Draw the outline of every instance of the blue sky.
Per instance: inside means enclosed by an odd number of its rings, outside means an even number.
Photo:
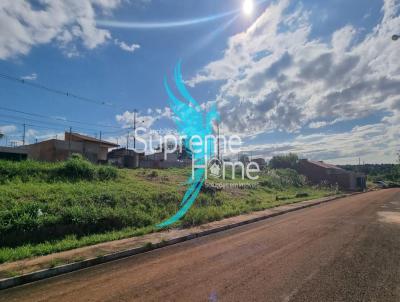
[[[0,130],[12,141],[21,142],[22,123],[28,124],[28,142],[59,136],[71,125],[75,131],[93,135],[103,132],[103,138],[121,142],[133,120],[133,109],[139,109],[139,120],[152,129],[174,128],[162,82],[165,76],[171,77],[175,64],[182,58],[183,74],[195,98],[206,106],[216,101],[222,117],[222,131],[227,134],[240,134],[245,143],[244,149],[266,158],[282,152],[296,152],[305,157],[339,163],[357,163],[360,156],[365,162],[393,162],[399,149],[400,73],[399,44],[390,40],[391,35],[400,30],[399,0],[260,1],[250,16],[242,13],[243,0],[169,1],[165,0],[19,1],[4,0],[0,5],[0,73],[107,103],[103,105],[82,101],[0,78]],[[167,27],[172,22],[200,19],[209,19],[197,24]],[[31,116],[5,110],[1,107],[50,117]],[[128,25],[124,28],[111,26],[105,20]],[[159,23],[153,28],[136,28],[150,24]],[[61,122],[61,118],[85,123]]]

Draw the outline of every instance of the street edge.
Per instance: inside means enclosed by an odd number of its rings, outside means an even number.
[[[357,193],[340,195],[329,198],[313,203],[304,205],[290,209],[288,209],[243,221],[192,234],[156,243],[109,254],[76,262],[34,272],[18,276],[0,280],[0,290],[6,289],[30,283],[65,274],[97,265],[125,258],[161,248],[216,233],[232,229],[237,227],[246,225],[274,217],[283,215],[292,212],[312,207],[335,200],[362,193]]]

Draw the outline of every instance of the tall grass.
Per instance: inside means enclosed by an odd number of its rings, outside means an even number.
[[[79,158],[73,158],[65,163],[11,162],[0,161],[0,262],[9,261],[31,256],[45,254],[109,240],[113,240],[131,236],[138,230],[152,231],[155,225],[176,212],[185,189],[182,185],[187,179],[191,172],[185,169],[151,170],[116,170],[111,167],[93,165]],[[261,175],[259,187],[252,189],[236,189],[213,192],[202,192],[194,206],[177,226],[186,227],[287,203],[331,194],[328,190],[306,186],[305,179],[292,170],[272,170]],[[299,192],[308,194],[299,195]],[[278,195],[286,198],[277,198]]]
[[[262,186],[281,190],[292,187],[303,187],[307,185],[307,180],[305,176],[298,174],[295,170],[291,169],[271,169],[264,172],[264,176],[260,184]]]
[[[116,168],[109,166],[97,166],[87,161],[80,157],[75,156],[68,160],[69,161],[54,163],[44,163],[30,160],[17,162],[0,160],[0,183],[3,183],[18,180],[24,182],[34,181],[35,180],[47,182],[62,181],[73,181],[86,180],[90,181],[95,180],[109,180],[116,179],[118,175],[118,172]]]

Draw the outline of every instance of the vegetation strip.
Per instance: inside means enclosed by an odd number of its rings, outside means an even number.
[[[29,283],[71,272],[81,269],[108,262],[124,258],[142,253],[167,246],[201,237],[215,233],[227,230],[259,221],[278,216],[291,212],[319,205],[326,202],[345,197],[342,195],[318,200],[306,201],[291,206],[290,208],[284,207],[280,211],[278,207],[274,212],[249,219],[245,219],[239,222],[228,224],[221,226],[178,237],[167,240],[163,240],[159,242],[147,244],[143,246],[94,258],[88,259],[74,263],[64,265],[10,278],[0,280],[0,289],[4,289],[14,287],[20,285]]]
[[[54,253],[105,242],[147,234],[156,231],[153,226],[176,212],[185,189],[183,184],[190,175],[190,169],[174,169],[158,170],[144,169],[132,170],[93,165],[79,157],[74,157],[68,161],[59,163],[40,163],[31,161],[19,162],[0,161],[0,263],[10,262]],[[308,185],[304,177],[291,169],[270,169],[262,172],[255,186],[235,186],[243,180],[215,180],[228,187],[223,189],[205,186],[194,206],[182,220],[173,228],[186,228],[243,214],[310,199],[318,198],[335,194],[335,188]],[[254,183],[246,179],[249,184]]]

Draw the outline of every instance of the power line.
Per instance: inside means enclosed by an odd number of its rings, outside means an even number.
[[[63,122],[74,123],[86,125],[102,127],[110,128],[121,129],[121,128],[116,126],[106,125],[94,123],[85,122],[73,120],[66,119],[49,116],[43,115],[41,114],[31,113],[19,110],[8,108],[0,106],[0,110],[2,110],[17,113],[38,117],[50,119]]]
[[[0,122],[21,125],[26,121],[43,124],[47,126],[32,124],[25,123],[25,125],[35,128],[40,128],[42,129],[58,131],[67,129],[71,126],[69,125],[65,125],[53,123],[45,121],[41,121],[23,117],[17,117],[9,115],[1,114],[0,113],[0,117],[6,118],[17,119],[22,120],[20,121],[14,121],[2,119],[0,119]],[[101,129],[96,129],[86,128],[78,126],[75,126],[74,129],[91,132],[98,132],[98,131],[102,132],[102,135],[106,134],[108,135],[112,135],[125,134],[127,130],[128,131],[132,129],[133,128],[123,128],[117,131],[110,131],[106,132],[99,130]],[[52,127],[48,127],[49,124]]]
[[[30,81],[15,77],[4,73],[0,73],[0,80],[1,78],[21,84],[25,84],[30,86],[50,92],[69,97],[96,104],[98,105],[109,106],[123,110],[123,108],[112,103],[97,100],[75,94],[46,86],[38,83],[34,83]],[[121,129],[119,127],[115,126],[98,124],[79,121],[64,119],[32,113],[22,111],[4,107],[0,107],[0,109],[12,112],[25,114],[28,115],[56,120],[63,121],[70,123],[84,124],[89,125],[110,128]],[[130,127],[120,131],[125,131],[128,129],[133,129]]]
[[[62,126],[61,124],[59,128],[59,129],[53,128],[48,127],[40,125],[29,124],[25,123],[26,126],[29,126],[35,128],[39,128],[47,130],[52,130],[61,131],[60,129],[63,129],[65,130],[65,128],[61,128]],[[0,118],[0,122],[4,123],[15,124],[19,124],[13,121],[7,120],[1,119]],[[22,124],[22,123],[20,124],[21,126]],[[67,129],[67,126],[66,127]]]
[[[65,125],[59,124],[46,121],[42,121],[24,117],[15,116],[3,114],[0,113],[1,118],[2,117],[14,119],[18,119],[24,121],[28,121],[32,122],[37,123],[59,127],[63,127],[63,126],[67,127],[71,126],[67,124]],[[88,128],[79,126],[75,126],[74,128],[83,130],[88,131],[94,132],[101,131],[98,129]],[[15,121],[11,123],[18,123]]]
[[[13,121],[6,119],[0,118],[0,123],[14,124],[14,125],[22,127],[25,125],[25,127],[30,127],[35,129],[39,128],[40,129],[59,132],[68,132],[71,127],[67,125],[62,125],[52,124],[56,126],[49,127],[51,126],[38,125],[34,123],[26,123],[25,120],[31,121],[35,122],[35,120],[30,119],[26,119],[23,121],[17,122],[19,121]],[[106,134],[108,135],[113,133],[117,136],[119,132],[121,137],[128,130],[132,128],[122,129],[120,131],[112,132],[105,132],[98,130],[79,127],[74,127],[74,129],[80,130],[86,132],[90,132],[94,131],[95,132],[100,131],[102,135]],[[44,125],[49,125],[49,123],[44,122],[40,121],[36,121],[36,122],[46,124]],[[13,117],[9,116],[7,117],[11,118]],[[8,133],[7,136],[11,136]],[[0,116],[2,116],[1,113]]]
[[[102,130],[102,134],[113,134],[124,133],[124,135],[127,131],[131,131],[133,128],[134,127],[130,127],[126,128],[123,128],[117,131],[111,131],[103,132]]]
[[[0,78],[1,78],[21,84],[30,86],[35,88],[44,90],[53,93],[76,99],[87,102],[99,105],[106,106],[115,106],[111,103],[97,100],[90,98],[65,91],[53,88],[37,83],[35,83],[3,73],[0,73]]]
[[[26,144],[27,139],[26,138],[26,133],[28,129],[26,127],[37,129],[37,128],[45,130],[54,131],[57,133],[55,134],[62,132],[67,132],[71,131],[72,127],[67,127],[69,126],[62,127],[62,124],[57,127],[48,127],[40,125],[35,124],[18,122],[12,121],[5,119],[0,118],[0,123],[4,123],[13,124],[18,127],[22,131],[22,135],[10,134],[6,134],[3,136],[7,139],[6,140],[12,137],[18,138],[22,141],[22,145]],[[51,135],[41,135],[44,137],[56,136],[57,138],[57,135],[53,134]],[[37,139],[36,137],[36,141],[37,143]],[[104,134],[103,131],[102,134]]]

